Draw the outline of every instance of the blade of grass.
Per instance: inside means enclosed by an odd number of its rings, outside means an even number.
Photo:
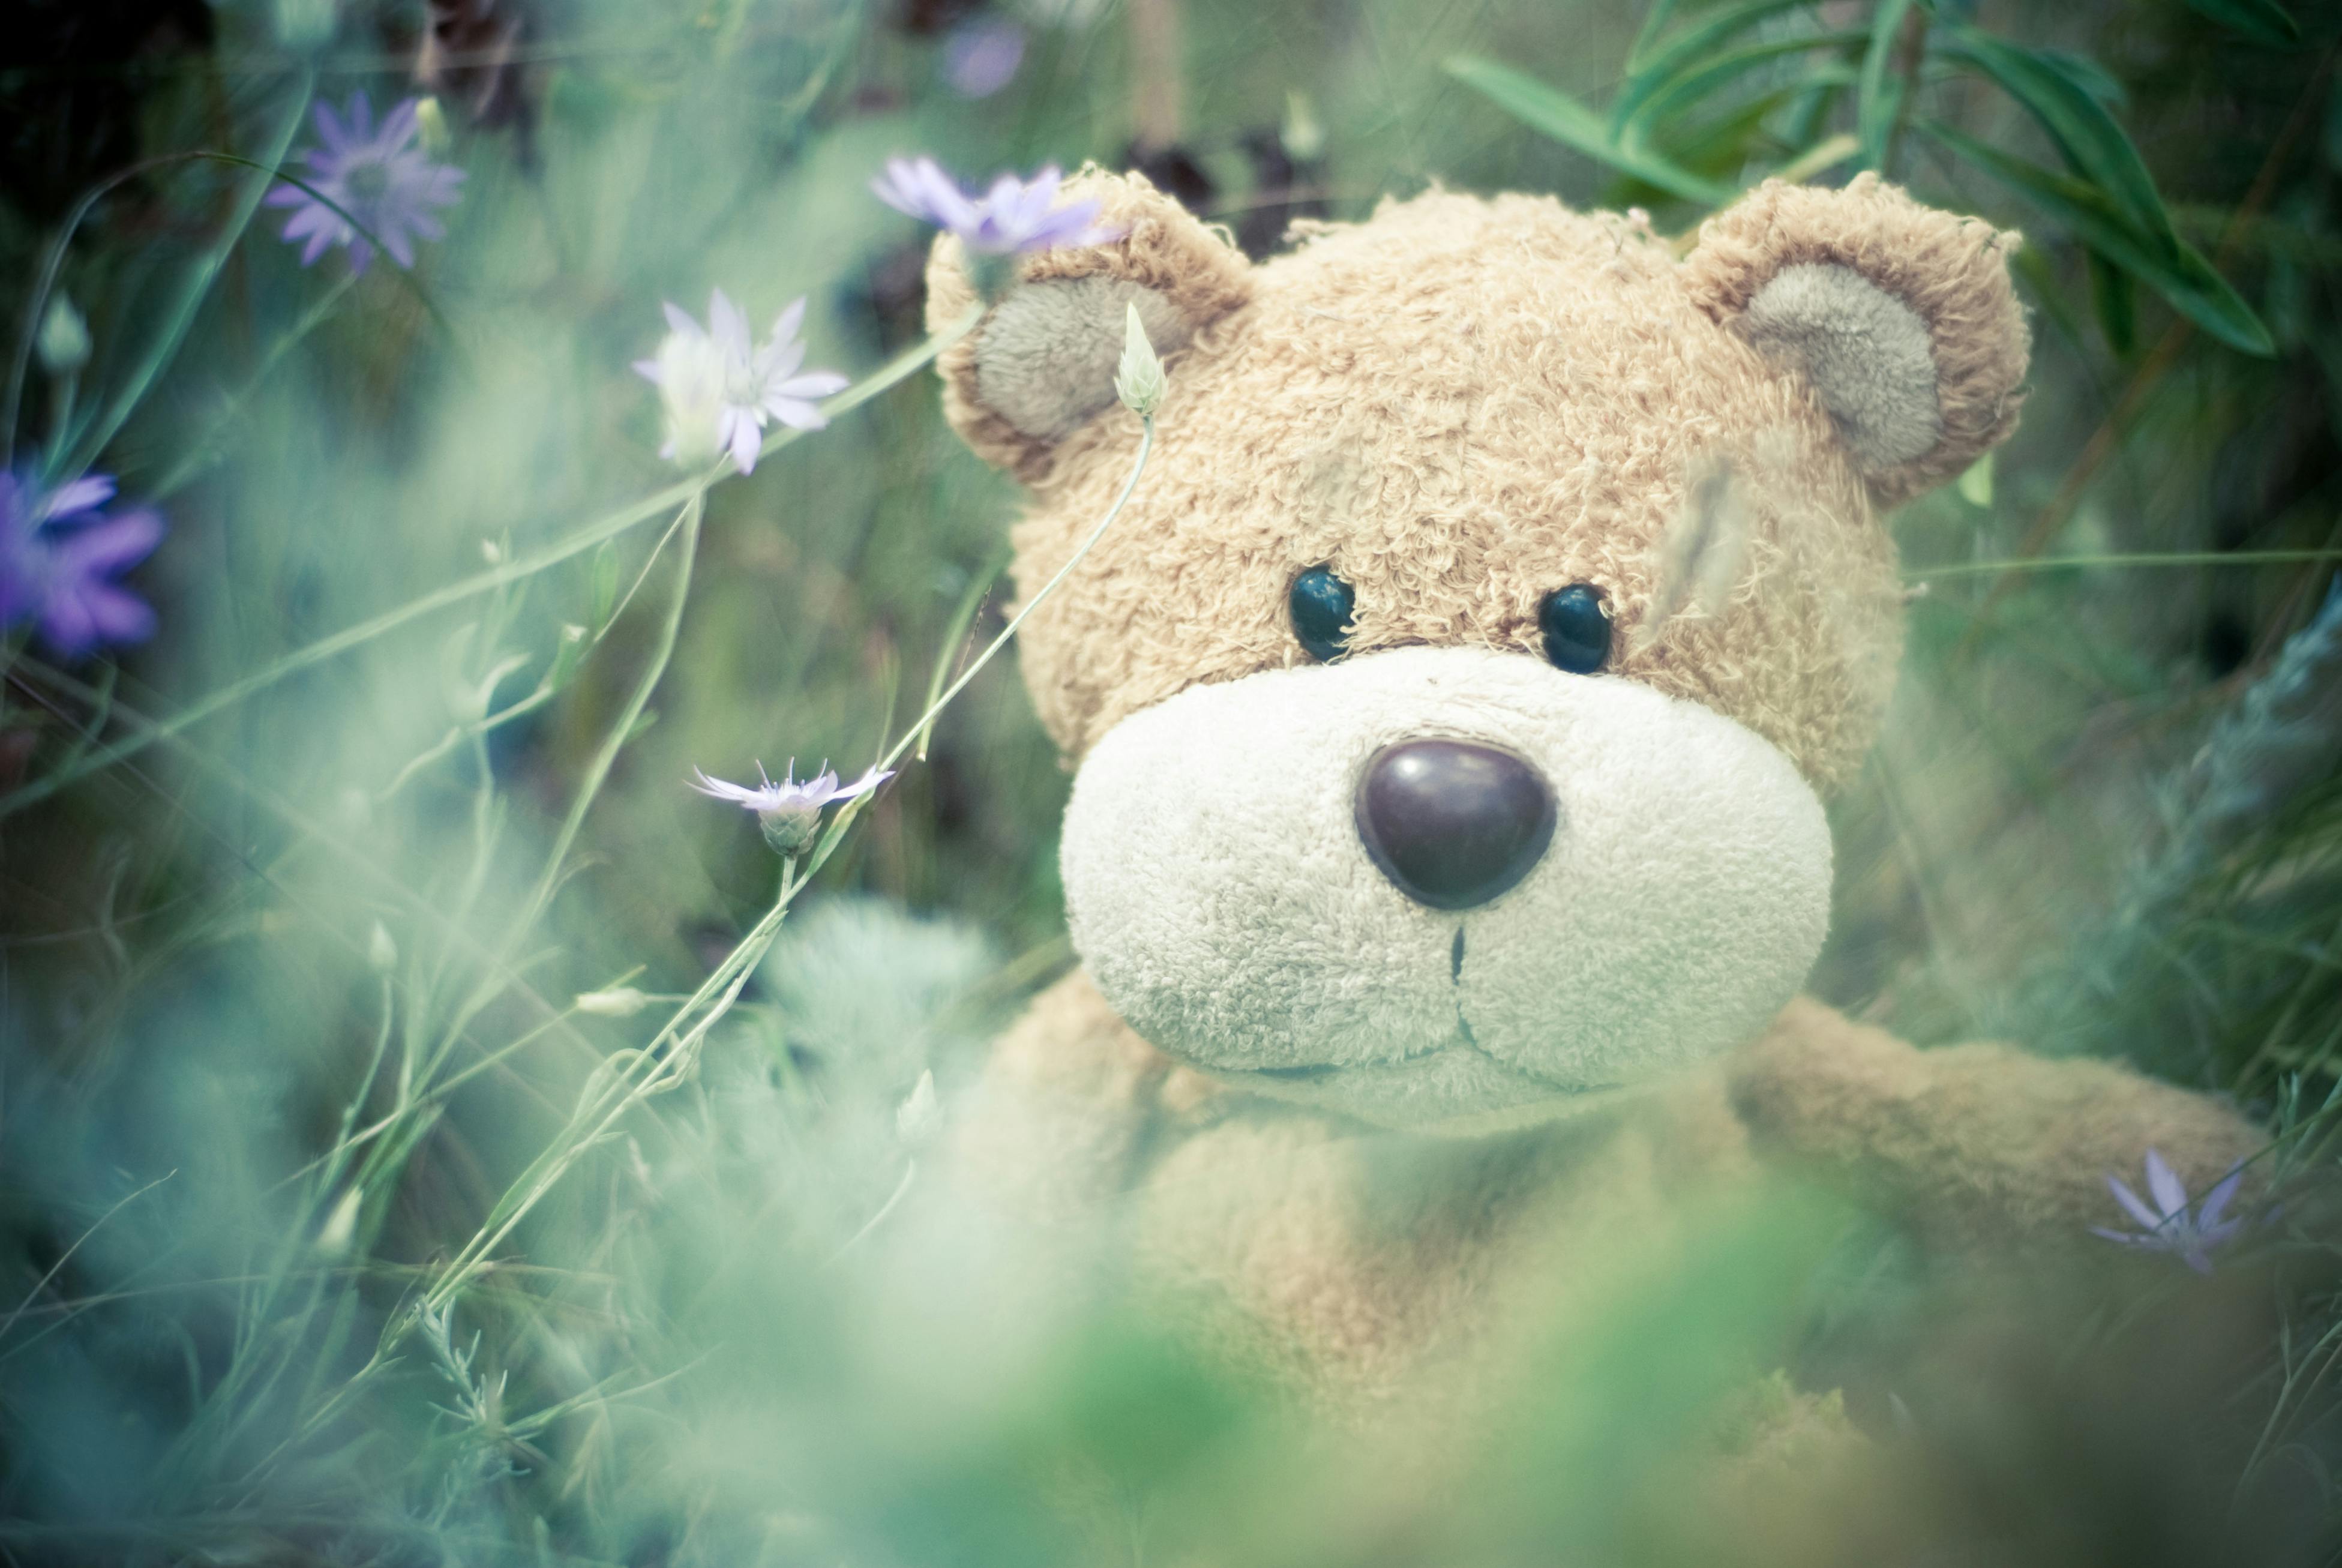
[[[2061,569],[2248,566],[2342,561],[2342,550],[2153,553],[2015,558],[1979,562],[1964,562],[1937,566],[1907,566],[1903,574],[1907,579],[1925,580]]]
[[[1910,10],[1911,0],[1882,0],[1874,13],[1857,87],[1857,134],[1861,144],[1865,167],[1885,174],[1895,131],[1902,115],[1907,89],[1904,80],[1893,71],[1897,43]]]
[[[2265,358],[2275,355],[2274,341],[2256,313],[2195,248],[2174,236],[2167,254],[2155,236],[2139,234],[2109,197],[2092,185],[2009,155],[1943,123],[1930,121],[1920,128],[1959,157],[2028,198],[2099,255],[2153,286],[2173,307],[2218,340],[2244,353]]]
[[[928,711],[933,712],[946,680],[949,677],[952,662],[981,607],[1013,556],[1004,549],[986,570],[973,577],[944,634],[925,701]],[[916,755],[922,762],[926,760],[933,730],[932,719],[919,734]]]
[[[1626,122],[1636,115],[1645,99],[1663,84],[1738,34],[1776,15],[1806,7],[1812,0],[1753,0],[1728,7],[1688,27],[1662,45],[1656,42],[1656,33],[1671,6],[1656,5],[1629,61],[1629,75],[1609,112],[1607,135],[1614,139],[1623,135]]]
[[[307,110],[314,76],[304,75],[299,89],[288,97],[288,111],[269,143],[265,161],[248,160],[227,154],[207,154],[212,160],[245,166],[251,175],[237,196],[229,222],[204,253],[174,306],[164,330],[150,342],[144,358],[87,433],[75,443],[61,472],[68,476],[82,473],[129,418],[173,358],[228,255],[242,238],[274,182]]]
[[[1697,65],[1656,88],[1626,123],[1619,139],[1627,145],[1641,145],[1645,131],[1683,110],[1706,102],[1722,87],[1772,59],[1823,49],[1843,48],[1864,42],[1868,35],[1859,31],[1837,31],[1783,39],[1766,40],[1726,52]]]
[[[1691,203],[1708,207],[1721,206],[1736,194],[1734,187],[1706,180],[1654,153],[1621,146],[1612,139],[1602,116],[1541,81],[1494,63],[1468,56],[1456,56],[1445,63],[1447,73],[1475,88],[1524,123],[1594,160]]]
[[[0,796],[0,821],[15,814],[85,777],[109,768],[159,740],[175,735],[295,674],[447,607],[539,574],[673,509],[722,478],[726,470],[720,466],[666,487],[627,505],[583,524],[548,545],[444,587],[311,644],[75,762]],[[981,309],[972,309],[963,319],[905,353],[873,375],[825,401],[820,407],[831,418],[866,402],[915,373],[977,325]],[[805,433],[793,428],[778,431],[761,449],[767,455],[793,443]]]
[[[2128,135],[2100,101],[2067,74],[2025,50],[1974,28],[1953,26],[1944,55],[1977,71],[2001,88],[2042,126],[2073,168],[2112,199],[2138,234],[2153,242],[2176,247],[2178,238],[2157,185]]]

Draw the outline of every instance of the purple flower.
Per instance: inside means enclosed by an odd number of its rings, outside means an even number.
[[[873,190],[887,205],[956,235],[970,252],[982,255],[1003,255],[1061,246],[1098,245],[1120,237],[1121,230],[1096,225],[1102,204],[1088,197],[1058,207],[1056,203],[1062,175],[1055,165],[1044,168],[1028,183],[1003,174],[982,199],[970,198],[929,156],[889,159],[885,175],[873,183]]]
[[[803,782],[793,781],[793,760],[780,783],[772,782],[758,763],[759,786],[754,788],[711,778],[696,768],[690,787],[708,796],[736,804],[756,814],[766,842],[775,852],[786,856],[797,853],[810,838],[825,805],[866,794],[893,774],[874,768],[854,784],[843,786],[826,763],[821,773]]]
[[[431,210],[455,203],[465,175],[458,168],[435,163],[416,145],[418,100],[405,99],[374,128],[368,98],[362,90],[349,101],[346,124],[326,103],[315,105],[315,123],[324,145],[307,152],[308,183],[365,226],[402,268],[414,265],[413,236],[439,239],[445,232]],[[266,195],[267,205],[298,208],[282,232],[285,240],[305,240],[300,264],[311,265],[333,245],[347,245],[353,273],[363,274],[373,256],[373,244],[350,221],[309,191],[281,184]]]
[[[801,297],[780,314],[765,345],[754,348],[745,314],[720,289],[714,291],[706,329],[672,302],[663,306],[670,329],[654,358],[636,362],[633,368],[661,389],[666,435],[661,456],[691,464],[727,452],[740,474],[752,473],[759,451],[763,427],[773,419],[797,430],[820,430],[826,420],[813,400],[844,389],[847,378],[832,372],[798,373],[806,351],[796,336],[806,305]]]
[[[2151,1204],[2145,1201],[2126,1183],[2110,1174],[2105,1179],[2115,1199],[2143,1229],[2134,1233],[2093,1226],[2091,1233],[2122,1244],[2172,1253],[2200,1274],[2213,1272],[2208,1252],[2230,1239],[2242,1225],[2242,1218],[2222,1218],[2242,1180],[2241,1165],[2215,1184],[2191,1213],[2188,1195],[2181,1180],[2157,1150],[2148,1149],[2144,1162]]]
[[[137,642],[151,634],[155,620],[149,605],[109,578],[130,568],[155,549],[165,529],[159,512],[142,506],[107,517],[98,510],[115,494],[113,478],[91,474],[47,493],[25,477],[0,473],[0,631],[31,623],[48,649],[66,659],[81,657],[103,644]]]
[[[1026,49],[1026,32],[1021,25],[1005,18],[980,15],[957,26],[946,38],[943,46],[942,74],[946,84],[959,95],[975,100],[991,96],[1006,87],[1015,78]]]

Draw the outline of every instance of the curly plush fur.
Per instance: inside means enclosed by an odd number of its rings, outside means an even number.
[[[1025,257],[1016,293],[942,361],[947,413],[974,450],[1026,482],[1033,502],[1015,537],[1019,584],[1050,578],[1123,483],[1139,432],[1090,385],[1048,380],[1100,331],[1096,309],[1142,297],[1170,365],[1157,448],[1128,510],[1026,626],[1021,660],[1040,718],[1076,764],[1117,724],[1192,690],[1306,664],[1285,610],[1295,574],[1326,564],[1356,589],[1350,657],[1415,644],[1540,656],[1539,600],[1564,584],[1593,585],[1618,631],[1603,673],[1707,708],[1770,744],[1818,791],[1843,782],[1874,740],[1902,636],[1893,548],[1874,511],[1955,474],[2013,427],[2028,345],[2005,265],[2017,236],[1925,207],[1867,175],[1837,191],[1766,185],[1707,224],[1682,260],[1638,218],[1574,213],[1547,198],[1431,193],[1383,205],[1363,224],[1307,225],[1296,251],[1256,267],[1140,178],[1087,172],[1067,192],[1099,198],[1118,241]],[[2113,1221],[2101,1178],[2157,1147],[2194,1183],[2218,1176],[2255,1146],[2252,1132],[2225,1109],[2105,1064],[2044,1062],[1997,1045],[1923,1053],[1802,999],[1724,1056],[1528,1127],[1465,1140],[1365,1128],[1336,1113],[1286,1105],[1156,1050],[1080,972],[1046,993],[998,1045],[962,1153],[1001,1205],[1043,1231],[1112,1204],[1128,1213],[1140,1256],[1236,1353],[1339,1397],[1368,1396],[1502,1342],[1520,1290],[1608,1237],[1661,1238],[1690,1202],[1785,1162],[1836,1180],[1946,1248],[2071,1252],[2085,1225]],[[956,321],[977,301],[956,243],[943,240],[930,267],[930,318]],[[1232,891],[1198,904],[1219,920]]]

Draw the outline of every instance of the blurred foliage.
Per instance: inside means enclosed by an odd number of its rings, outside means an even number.
[[[2105,0],[2059,8],[1914,0],[1426,7],[1411,0],[704,0],[25,2],[0,64],[0,271],[29,345],[50,261],[95,344],[77,388],[32,369],[10,439],[19,464],[82,449],[173,524],[140,580],[162,630],[122,661],[64,669],[11,644],[0,700],[0,1546],[14,1562],[2287,1563],[2342,1560],[2342,1253],[2314,1194],[2206,1286],[2178,1278],[2123,1321],[2074,1324],[2013,1287],[1986,1320],[1935,1318],[1892,1243],[1784,1192],[1712,1217],[1685,1256],[1619,1260],[1619,1283],[1521,1369],[1515,1410],[1440,1445],[1446,1473],[1299,1418],[1125,1300],[1020,1274],[922,1176],[921,1074],[949,1110],[988,1032],[1067,960],[1052,849],[1066,782],[1005,661],[986,669],[822,871],[769,958],[776,866],[749,820],[682,789],[690,768],[870,757],[1000,618],[1009,487],[956,448],[921,376],[676,511],[648,392],[625,367],[656,342],[659,304],[726,288],[760,320],[807,295],[813,363],[864,373],[917,343],[922,235],[866,192],[885,155],[931,149],[964,175],[1089,158],[1141,165],[1265,255],[1295,215],[1355,216],[1428,180],[1644,206],[1678,231],[1756,178],[1881,169],[1929,200],[2018,227],[2037,353],[2024,429],[1993,463],[1895,520],[1917,595],[1904,687],[1871,769],[1836,805],[1840,906],[1816,991],[1924,1043],[1996,1034],[2123,1058],[2266,1113],[2284,1172],[2330,1170],[2342,1071],[2342,794],[2333,784],[2334,706],[2263,701],[2319,610],[2342,535],[2342,103],[2332,10],[2271,0]],[[465,194],[415,271],[313,268],[238,213],[267,163],[315,95],[395,97],[430,79]],[[2288,772],[2209,833],[2205,780],[2282,754]],[[1701,1457],[1804,1422],[1813,1439],[1702,1484]]]

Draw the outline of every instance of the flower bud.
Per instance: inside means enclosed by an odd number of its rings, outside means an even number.
[[[1280,129],[1280,143],[1288,156],[1299,163],[1314,162],[1324,152],[1326,137],[1325,128],[1316,117],[1307,94],[1289,88],[1286,95],[1286,113]]]
[[[1148,338],[1134,300],[1126,305],[1126,340],[1115,384],[1116,394],[1125,405],[1143,417],[1152,417],[1168,388],[1164,368]]]
[[[67,297],[61,294],[52,297],[43,316],[36,340],[36,352],[45,369],[53,375],[68,375],[77,372],[89,361],[93,346],[85,320]]]
[[[757,819],[766,842],[774,852],[786,857],[797,854],[811,838],[820,821],[822,804],[813,801],[790,803],[757,811]]]
[[[416,120],[421,145],[425,151],[435,156],[446,151],[452,139],[445,114],[437,96],[434,95],[421,97],[416,105]]]
[[[932,1071],[923,1072],[913,1090],[896,1110],[897,1138],[906,1146],[916,1147],[930,1141],[941,1128],[943,1117]]]
[[[363,1197],[362,1189],[353,1186],[345,1192],[321,1225],[314,1243],[315,1251],[325,1258],[337,1259],[348,1252],[353,1240]]]
[[[573,999],[573,1006],[578,1012],[598,1016],[623,1018],[634,1016],[649,1004],[651,999],[639,990],[629,986],[612,988],[579,994]]]

